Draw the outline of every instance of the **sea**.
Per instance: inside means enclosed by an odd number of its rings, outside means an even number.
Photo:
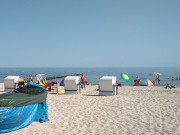
[[[170,85],[174,85],[174,84],[178,87],[180,87],[180,68],[174,67],[157,67],[159,68],[153,67],[117,67],[111,68],[105,67],[107,68],[101,67],[103,68],[97,67],[99,68],[0,68],[0,82],[4,82],[4,78],[7,76],[19,76],[23,78],[28,78],[30,74],[31,74],[33,78],[38,74],[45,74],[47,78],[48,77],[59,76],[63,76],[75,74],[83,73],[86,78],[88,83],[90,83],[94,85],[98,85],[99,81],[102,76],[117,76],[118,82],[122,84],[124,86],[132,86],[137,76],[140,78],[145,78],[149,79],[153,81],[158,77],[156,76],[149,76],[150,73],[155,72],[161,73],[161,79],[160,86],[166,87],[165,86],[168,82]],[[130,78],[130,82],[125,82],[120,76],[121,73],[127,74]],[[64,78],[60,78],[60,79],[49,80],[51,81],[58,82],[62,82],[60,81]],[[178,80],[175,79],[178,78]]]

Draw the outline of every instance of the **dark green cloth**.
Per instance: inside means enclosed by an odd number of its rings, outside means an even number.
[[[46,89],[42,88],[28,87],[21,87],[19,88],[18,88],[11,92],[5,93],[0,95],[0,107],[12,107],[23,106],[32,104],[36,104],[41,103],[45,101],[46,101],[47,96],[47,92],[48,93]]]

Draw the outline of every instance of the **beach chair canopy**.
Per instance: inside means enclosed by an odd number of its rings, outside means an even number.
[[[28,83],[26,87],[20,87],[11,92],[6,93],[2,94],[0,94],[0,107],[10,107],[25,106],[25,105],[41,103],[45,101],[46,101],[47,94],[47,90],[43,88],[43,87],[38,84]]]
[[[21,77],[18,76],[7,76],[6,78],[5,76],[4,83],[4,88],[7,89],[14,89],[15,88],[15,84],[19,82],[19,78]]]
[[[100,91],[114,91],[114,89],[113,85],[115,85],[117,80],[117,77],[115,76],[104,76],[100,78],[99,87],[100,87]]]
[[[78,85],[80,82],[81,77],[79,76],[67,76],[64,80],[64,86],[65,90],[78,90]]]
[[[139,79],[135,82],[134,86],[154,86],[154,85],[151,80],[150,80],[146,78],[141,78],[143,79]]]

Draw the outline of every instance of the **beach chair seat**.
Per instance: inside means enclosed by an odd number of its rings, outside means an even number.
[[[64,84],[65,94],[79,94],[80,90],[80,85],[79,85],[81,77],[79,76],[67,76],[64,80]]]
[[[100,78],[99,87],[99,95],[106,96],[112,96],[117,95],[116,86],[117,77],[115,76],[104,76]]]

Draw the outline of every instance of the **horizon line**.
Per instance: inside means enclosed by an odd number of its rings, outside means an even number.
[[[26,67],[0,67],[1,68],[180,68],[179,66],[173,66],[175,67],[171,66],[167,67],[168,66],[156,66],[158,67],[151,66],[153,67],[145,66],[131,66],[117,67],[111,67],[105,66],[99,67],[101,66],[95,67],[67,67],[69,66],[65,67],[28,67],[24,66]]]

